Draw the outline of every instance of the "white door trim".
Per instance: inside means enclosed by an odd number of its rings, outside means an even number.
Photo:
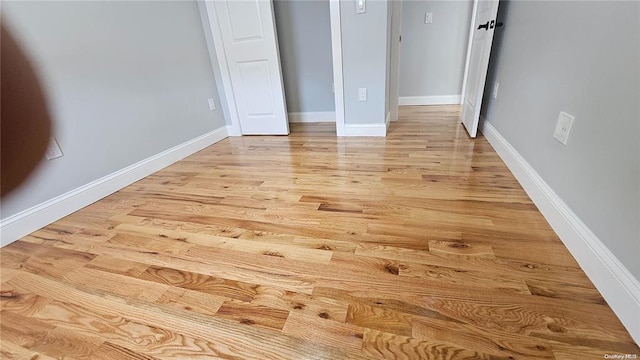
[[[214,0],[207,0],[204,2],[209,22],[209,30],[211,33],[221,76],[224,89],[224,99],[220,100],[226,102],[228,107],[231,124],[229,127],[229,136],[241,136],[242,132],[239,119],[233,88],[231,84],[231,78],[228,66],[219,24],[214,7]]]
[[[344,91],[343,67],[342,50],[341,25],[340,4],[340,0],[330,0],[330,22],[331,30],[332,52],[334,83],[335,110],[336,128],[337,136],[346,136],[345,131]]]

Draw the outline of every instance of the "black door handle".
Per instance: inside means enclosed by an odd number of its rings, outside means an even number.
[[[502,22],[497,22],[494,20],[490,20],[492,21],[488,21],[484,24],[482,24],[478,26],[478,30],[483,29],[487,30],[492,29],[499,27],[501,27],[505,24]]]

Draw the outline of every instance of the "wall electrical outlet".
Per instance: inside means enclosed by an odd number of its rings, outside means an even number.
[[[424,19],[425,24],[431,24],[433,21],[433,12],[426,12],[425,15],[425,21]]]
[[[560,112],[556,125],[553,135],[554,138],[566,146],[569,134],[570,131],[575,118],[571,115],[564,112]]]
[[[50,160],[64,156],[55,138],[51,137],[47,148],[45,154],[47,160]]]
[[[497,99],[498,95],[499,83],[497,82],[495,82],[493,90],[493,98],[496,99]]]
[[[210,111],[214,111],[216,108],[215,103],[213,98],[208,98],[208,103]]]
[[[367,101],[367,88],[359,88],[358,91],[358,100],[361,102],[363,102]]]

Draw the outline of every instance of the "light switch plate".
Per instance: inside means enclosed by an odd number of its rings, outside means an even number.
[[[356,3],[356,12],[357,14],[361,14],[366,12],[366,0],[357,0]]]

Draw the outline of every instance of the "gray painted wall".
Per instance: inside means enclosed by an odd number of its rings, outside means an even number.
[[[365,14],[356,14],[356,1],[347,0],[340,2],[342,35],[345,115],[345,124],[369,123],[384,123],[386,114],[386,89],[387,36],[387,1],[367,1]],[[368,101],[364,102],[358,101],[358,88],[368,88]]]
[[[282,72],[284,81],[287,109],[291,112],[301,112],[334,111],[333,78],[329,0],[296,1],[288,0],[275,0],[274,6]]]
[[[471,0],[457,1],[422,1],[404,0],[403,4],[402,37],[400,63],[400,85],[399,92],[400,96],[426,96],[461,95],[468,42],[469,29],[473,4]],[[433,24],[424,24],[425,12],[433,11]]]
[[[505,1],[500,4],[500,17],[506,25],[495,39],[485,97],[484,116],[531,165],[563,200],[615,255],[636,278],[640,278],[640,140],[640,3],[633,1],[580,2],[568,1]],[[551,137],[560,110],[576,116],[566,147]],[[490,96],[495,80],[500,83],[497,101]],[[585,26],[595,19],[607,26]]]
[[[21,188],[2,200],[1,209],[3,219],[224,125],[220,111],[209,112],[207,99],[212,97],[220,104],[215,85],[196,1],[158,2],[109,2],[2,2],[3,21],[23,44],[39,69],[55,124],[54,131],[65,157],[44,162]]]

